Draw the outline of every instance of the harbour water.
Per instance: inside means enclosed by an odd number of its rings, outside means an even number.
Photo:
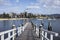
[[[4,20],[0,21],[0,32],[3,31],[10,30],[12,27],[12,25],[16,25],[14,26],[19,27],[20,24],[23,24],[24,21],[22,20]]]
[[[37,28],[40,26],[41,22],[42,21],[43,21],[44,25],[43,29],[44,28],[47,29],[48,27],[48,22],[51,22],[51,25],[53,29],[52,31],[59,33],[60,36],[60,19],[52,20],[46,20],[48,19],[40,20],[36,19],[32,19],[29,21],[32,21],[36,26],[37,24]],[[0,21],[0,33],[1,31],[10,30],[13,24],[17,26],[15,27],[19,27],[19,25],[24,23],[24,20],[2,20],[4,21]],[[60,40],[60,38],[57,38],[57,40]]]

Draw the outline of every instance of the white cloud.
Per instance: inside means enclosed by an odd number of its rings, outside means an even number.
[[[0,0],[1,3],[3,0]]]
[[[20,12],[19,9],[20,11],[20,7],[16,6],[15,7],[11,7],[5,8],[1,8],[0,11],[5,12],[9,12],[7,13],[12,12]]]
[[[60,8],[60,0],[37,0],[37,1],[40,5],[44,5],[42,6],[48,8],[50,7],[55,8]]]
[[[30,3],[30,5],[39,5],[38,1],[37,3]]]
[[[54,3],[56,5],[60,5],[60,0],[55,0]]]
[[[41,7],[34,5],[36,6],[27,6],[27,8],[35,8],[39,9]]]
[[[16,0],[17,4],[19,1],[20,0]]]
[[[0,4],[3,4],[4,0],[0,0]]]
[[[31,8],[32,10],[32,8],[36,9],[40,9],[40,8],[39,4],[40,5],[37,1],[36,3],[31,2],[29,6],[27,6],[27,8]]]
[[[7,6],[11,6],[12,5],[10,1],[11,0],[0,0],[0,5]]]

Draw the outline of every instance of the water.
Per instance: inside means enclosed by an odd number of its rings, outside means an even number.
[[[41,23],[42,20],[44,24],[44,28],[43,26],[44,29],[48,29],[48,22],[51,22],[51,25],[53,29],[52,31],[55,32],[59,33],[59,37],[54,37],[54,40],[60,40],[60,19],[52,20],[46,20],[48,19],[40,20],[35,19],[31,21],[36,25],[37,24],[38,29]]]
[[[0,21],[0,32],[3,31],[10,30],[12,27],[12,25],[16,25],[14,26],[19,27],[20,24],[23,24],[23,20],[2,20],[4,21]]]
[[[37,23],[37,27],[39,27],[42,20],[44,24],[44,28],[47,29],[48,27],[48,22],[51,22],[52,25],[51,25],[53,29],[52,31],[56,32],[60,34],[60,19],[53,20],[49,20],[45,19],[44,20],[32,19],[33,20],[29,20],[31,21],[36,25]],[[0,21],[0,33],[1,31],[10,30],[13,24],[17,26],[15,27],[19,27],[19,25],[24,23],[24,21],[22,20],[2,20],[4,21]],[[56,38],[58,39],[54,39],[56,40],[60,40],[60,38]]]
[[[43,19],[45,20],[39,20],[36,19],[31,21],[36,25],[38,26],[36,27],[39,27],[41,23],[41,21],[43,21],[44,25],[44,27],[42,28],[48,29],[48,22],[51,22],[51,25],[53,29],[52,31],[59,33],[60,33],[60,19],[52,20]]]

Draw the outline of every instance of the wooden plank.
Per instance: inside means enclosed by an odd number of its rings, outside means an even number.
[[[17,36],[16,40],[40,40],[40,38],[38,38],[38,37],[34,31],[33,31],[31,23],[28,23],[28,24],[25,30],[24,29],[24,33],[23,31],[22,33],[18,38]]]

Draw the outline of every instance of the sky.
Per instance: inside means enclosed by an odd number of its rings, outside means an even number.
[[[60,14],[60,0],[0,0],[0,14],[4,12],[9,13],[13,12],[17,13],[26,12],[24,11],[30,12],[35,14],[39,13],[37,14]]]

